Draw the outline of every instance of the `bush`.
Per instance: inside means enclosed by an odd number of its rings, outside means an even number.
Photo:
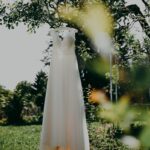
[[[23,118],[25,122],[25,124],[41,124],[42,122],[42,114],[40,115],[39,113],[38,115],[28,116],[26,116]]]
[[[12,99],[10,99],[6,107],[5,108],[5,112],[7,120],[7,123],[10,124],[19,124],[23,121],[22,118],[21,113],[23,108],[23,104],[20,99],[17,95],[14,95]]]
[[[0,125],[6,125],[7,124],[7,120],[8,119],[4,118],[0,120]]]
[[[121,130],[120,130],[112,124],[103,124],[96,122],[95,123],[91,123],[88,125],[89,131],[89,135],[91,147],[91,150],[129,150],[126,146],[122,144],[118,137],[119,137],[120,133],[121,135]]]

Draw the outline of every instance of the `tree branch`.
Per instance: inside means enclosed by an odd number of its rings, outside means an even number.
[[[46,7],[49,18],[50,20],[51,18],[51,16],[48,4],[46,0],[44,0],[45,7]]]
[[[125,16],[129,15],[130,13],[134,14],[136,19],[137,19],[146,35],[150,38],[150,27],[145,18],[145,17],[140,10],[140,8],[135,4],[131,5],[130,5],[124,8],[122,11],[123,12],[122,15]]]
[[[148,10],[150,10],[150,5],[144,0],[141,1],[144,3]]]

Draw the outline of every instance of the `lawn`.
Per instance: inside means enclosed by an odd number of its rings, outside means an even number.
[[[39,140],[40,135],[41,127],[40,125],[32,125],[28,126],[0,126],[0,150],[38,150]]]
[[[0,150],[38,150],[38,149],[40,138],[41,125],[27,125],[25,126],[0,126]],[[91,146],[91,150],[127,150],[127,148],[121,144],[121,142],[115,137],[116,129],[109,125],[101,125],[98,123],[92,123],[88,125],[89,131],[90,140]]]

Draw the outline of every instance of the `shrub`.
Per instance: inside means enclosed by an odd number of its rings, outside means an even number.
[[[22,118],[21,113],[23,108],[23,104],[20,99],[17,95],[14,95],[13,98],[10,99],[6,107],[5,108],[5,112],[7,120],[7,123],[10,124],[17,124],[22,122],[23,121]]]
[[[91,147],[91,150],[129,150],[126,146],[122,144],[118,137],[119,134],[121,134],[121,130],[120,130],[112,124],[103,124],[96,122],[95,123],[91,123],[88,125],[89,131],[89,135]]]

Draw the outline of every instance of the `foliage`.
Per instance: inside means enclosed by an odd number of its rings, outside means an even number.
[[[5,12],[6,6],[4,5],[2,0],[0,0],[0,25],[2,25],[2,21],[3,19],[2,20],[4,13],[5,15]]]
[[[0,84],[0,119],[4,119],[6,117],[5,110],[6,105],[7,106],[9,99],[11,99],[13,95],[13,93],[11,91],[7,90],[2,86]]]
[[[122,144],[118,137],[116,136],[119,136],[121,133],[122,135],[121,130],[120,130],[112,124],[103,124],[100,122],[96,122],[94,123],[90,123],[89,126],[89,134],[91,146],[91,150],[129,150],[129,148],[128,148]]]
[[[42,121],[42,115],[44,104],[46,90],[47,80],[47,76],[45,72],[41,71],[37,73],[34,83],[26,82],[28,81],[23,81],[19,82],[13,92],[5,89],[4,87],[0,86],[0,123],[3,124],[19,124],[24,122],[29,123],[37,123]]]
[[[5,108],[5,112],[7,120],[7,121],[9,124],[20,123],[23,121],[23,117],[22,112],[27,102],[30,101],[31,97],[31,84],[26,81],[21,81],[23,82],[19,82],[16,87],[13,93],[13,94],[12,98],[9,99]]]
[[[139,107],[136,108],[129,105],[129,98],[127,95],[126,97],[122,97],[122,98],[117,104],[113,104],[107,101],[106,101],[101,105],[99,114],[101,118],[106,119],[106,120],[115,124],[121,129],[124,134],[122,136],[122,140],[123,144],[127,140],[123,140],[124,138],[129,139],[126,144],[133,148],[133,147],[136,149],[145,149],[145,150],[150,148],[149,141],[146,139],[149,139],[150,135],[149,133],[150,129],[149,121],[150,123],[149,116],[149,111],[142,109]]]
[[[34,102],[39,108],[40,106],[41,111],[43,111],[45,98],[47,81],[47,76],[45,72],[41,71],[37,73],[34,83],[32,85],[32,92],[34,96]]]
[[[50,20],[53,20],[53,12],[48,9],[47,8],[48,2],[40,0],[41,1],[33,0],[34,1],[24,3],[24,1],[22,0],[19,1],[15,1],[12,5],[8,4],[5,10],[6,15],[3,17],[3,21],[9,29],[14,29],[14,25],[18,26],[19,23],[22,22],[28,26],[28,31],[34,31],[35,28],[39,27],[41,23],[47,23],[51,25],[54,23]],[[9,12],[8,14],[8,10],[9,8]]]
[[[136,62],[140,57],[145,55],[149,58],[148,46],[147,48],[145,48],[146,44],[150,43],[148,37],[150,37],[149,27],[147,19],[149,10],[149,3],[144,0],[141,2],[146,6],[145,13],[141,11],[139,7],[135,4],[131,5],[126,5],[125,0],[120,1],[118,0],[106,0],[98,1],[100,0],[84,1],[77,1],[79,0],[71,1],[67,1],[39,0],[33,0],[26,2],[19,0],[7,5],[1,2],[1,7],[3,7],[2,19],[2,23],[6,25],[9,29],[13,28],[21,22],[27,25],[29,31],[34,31],[42,24],[48,24],[50,28],[52,27],[54,28],[60,26],[65,23],[69,26],[77,28],[79,31],[76,37],[76,46],[77,44],[76,52],[78,60],[83,87],[85,89],[87,89],[89,85],[93,88],[96,88],[94,84],[93,80],[88,80],[95,77],[89,70],[86,65],[87,61],[91,61],[91,59],[95,57],[96,53],[94,50],[95,48],[91,42],[91,38],[90,40],[85,34],[84,30],[75,24],[77,21],[75,23],[65,19],[61,17],[60,11],[60,6],[68,7],[66,6],[72,6],[72,8],[79,11],[84,10],[85,2],[92,5],[96,3],[104,3],[109,9],[114,20],[114,33],[113,37],[116,51],[118,52],[116,65],[119,65],[119,68],[122,67],[128,72],[130,66],[130,62],[136,63]],[[135,38],[130,34],[130,30],[136,22],[139,22],[144,32],[147,36],[143,48],[140,42],[135,40]],[[119,95],[125,94],[127,89],[123,88],[126,87],[128,83],[124,86],[124,84],[118,84],[120,91]],[[51,41],[46,51],[47,55],[44,59],[45,64],[49,64],[49,52],[48,50],[52,45]],[[108,88],[108,82],[104,82],[103,89]],[[96,77],[98,78],[97,83],[103,82],[103,79]],[[87,18],[86,15],[82,15],[86,17],[83,19],[87,20],[90,18]],[[73,18],[74,13],[69,16]],[[89,23],[92,22],[92,20],[89,20]],[[87,95],[85,91],[85,98]]]
[[[17,124],[22,122],[22,118],[21,114],[23,107],[23,105],[19,98],[18,99],[17,95],[14,95],[12,99],[10,99],[8,104],[5,108],[5,112],[7,120],[7,123],[10,124],[14,124],[18,123]]]

